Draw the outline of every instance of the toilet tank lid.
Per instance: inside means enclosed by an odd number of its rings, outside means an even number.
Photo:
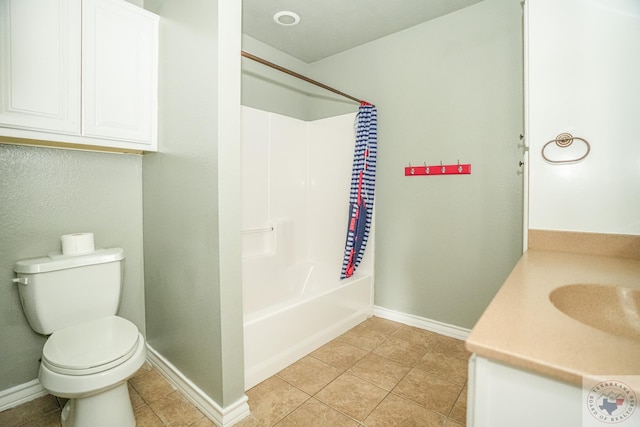
[[[99,249],[93,252],[87,254],[74,256],[57,253],[42,257],[23,260],[17,262],[14,267],[15,273],[32,274],[41,273],[66,269],[80,267],[88,265],[105,263],[117,261],[124,259],[124,254],[122,248],[111,248],[109,249]]]

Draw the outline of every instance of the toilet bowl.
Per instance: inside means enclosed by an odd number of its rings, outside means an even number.
[[[76,427],[87,426],[97,427],[128,426],[135,426],[135,420],[130,402],[126,380],[130,378],[143,365],[146,358],[146,347],[143,337],[132,323],[115,315],[103,318],[65,328],[55,332],[49,337],[43,349],[39,378],[42,386],[53,395],[70,399],[63,410],[61,419],[63,427],[72,426]]]

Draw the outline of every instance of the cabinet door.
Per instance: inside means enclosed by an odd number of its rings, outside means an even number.
[[[469,361],[469,372],[467,414],[467,427],[580,427],[585,425],[582,421],[585,401],[582,395],[581,387],[550,378],[539,374],[510,366],[474,355]]]
[[[80,50],[81,36],[80,21],[81,15],[80,0],[0,0],[0,126],[41,130],[76,134],[80,133]]]
[[[122,140],[155,146],[156,139],[157,117],[157,44],[158,16],[120,0],[84,0],[83,5],[83,118],[82,132],[84,136]]]

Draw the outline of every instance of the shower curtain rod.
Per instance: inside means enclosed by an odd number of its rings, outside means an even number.
[[[244,51],[241,51],[241,56],[252,60],[287,74],[337,94],[359,103],[362,104],[366,104],[370,105],[370,103],[364,101],[333,88],[317,81],[278,65]]]

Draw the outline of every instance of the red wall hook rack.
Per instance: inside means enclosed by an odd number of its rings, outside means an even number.
[[[456,175],[471,174],[471,164],[459,164],[461,163],[445,165],[441,163],[437,165],[411,166],[405,167],[405,176],[418,176],[441,175]]]

